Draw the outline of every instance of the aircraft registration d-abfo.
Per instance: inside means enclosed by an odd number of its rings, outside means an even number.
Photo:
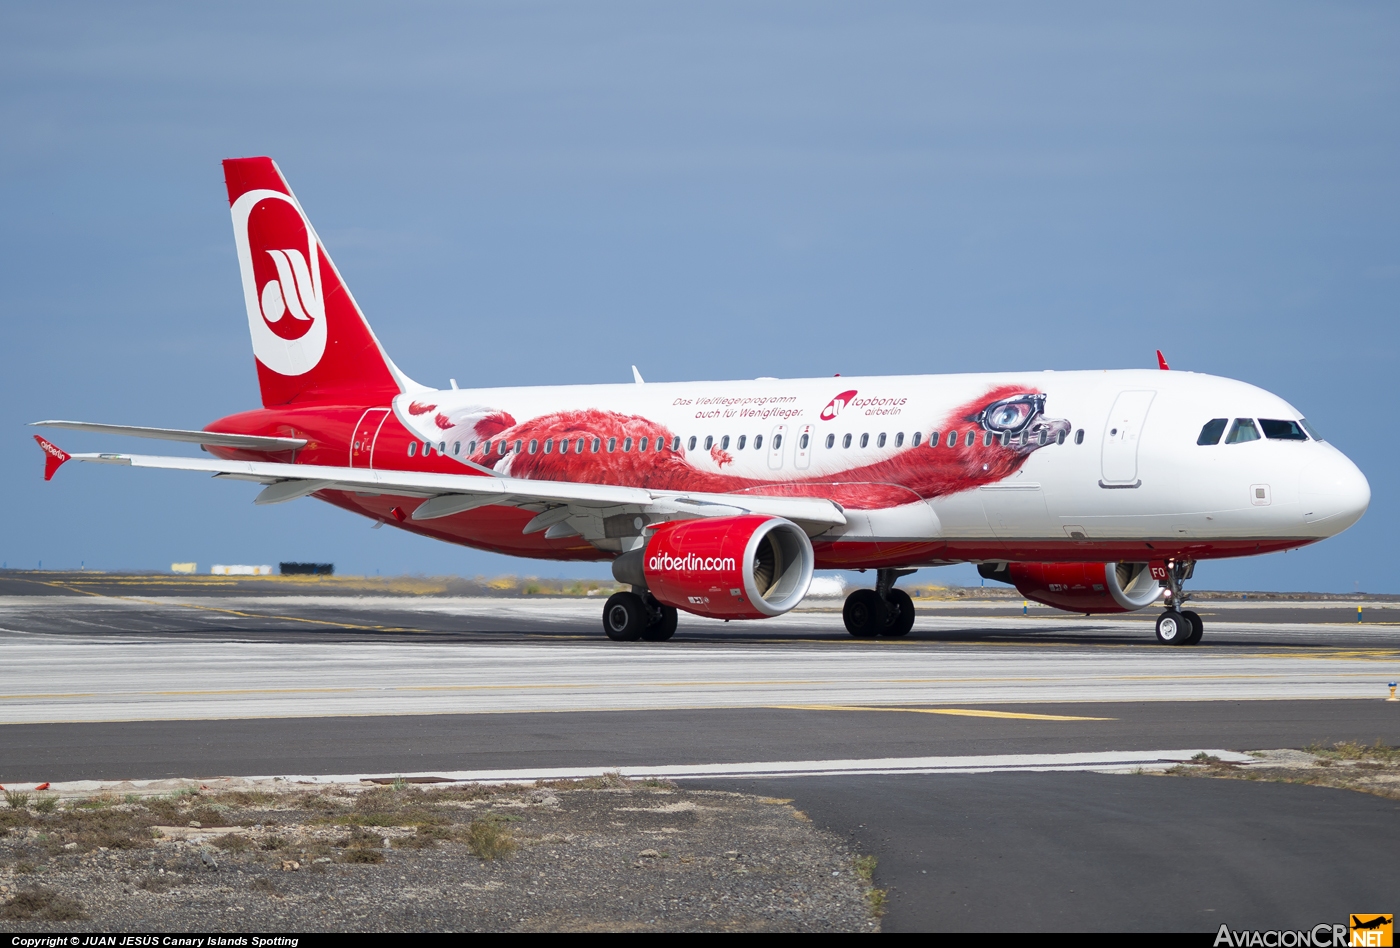
[[[678,610],[720,619],[760,619],[786,614],[806,596],[815,569],[875,570],[876,586],[851,592],[842,612],[853,637],[905,636],[916,621],[913,601],[895,582],[916,568],[968,562],[1039,603],[1078,613],[1120,613],[1166,604],[1155,633],[1162,644],[1195,644],[1203,630],[1183,588],[1197,561],[1289,550],[1335,535],[1360,519],[1371,499],[1366,477],[1283,399],[1247,383],[1178,370],[1134,370],[647,383],[635,371],[632,384],[433,389],[409,379],[386,354],[274,161],[261,156],[223,162],[263,408],[224,417],[199,431],[59,421],[35,424],[203,445],[209,458],[103,453],[70,455],[41,437],[48,479],[67,460],[200,472],[264,485],[254,503],[273,504],[310,495],[392,527],[483,550],[553,560],[611,560],[613,576],[632,589],[612,595],[603,608],[603,629],[611,640],[667,640],[677,629]]]

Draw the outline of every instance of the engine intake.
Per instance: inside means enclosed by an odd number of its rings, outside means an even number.
[[[1152,577],[1149,563],[1027,563],[1012,562],[1003,564],[981,564],[977,569],[983,577],[1014,585],[1025,598],[1066,611],[1086,613],[1119,613],[1140,610],[1153,604],[1161,594],[1160,584]]]
[[[785,614],[806,596],[812,577],[815,554],[804,530],[782,518],[747,515],[675,522],[658,527],[644,549],[623,555],[613,563],[613,572],[618,581],[644,586],[660,603],[703,616],[730,619],[760,619]]]

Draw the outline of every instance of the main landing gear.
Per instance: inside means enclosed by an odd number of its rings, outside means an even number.
[[[668,641],[675,633],[678,621],[678,611],[673,607],[661,605],[649,593],[644,596],[631,592],[617,592],[607,600],[603,613],[603,626],[608,638],[617,641]]]
[[[1190,596],[1182,590],[1183,584],[1193,573],[1194,563],[1174,561],[1167,565],[1166,583],[1170,592],[1170,602],[1167,610],[1158,619],[1156,625],[1156,637],[1159,642],[1166,645],[1194,645],[1200,642],[1203,634],[1203,621],[1197,612],[1180,608]]]
[[[894,588],[895,580],[916,570],[885,568],[877,571],[876,589],[862,589],[854,591],[847,597],[843,610],[843,620],[848,632],[853,636],[863,638],[879,636],[896,637],[907,635],[914,625],[915,611],[911,597],[902,590]]]

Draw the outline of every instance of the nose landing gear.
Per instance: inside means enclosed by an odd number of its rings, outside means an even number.
[[[1165,581],[1171,595],[1169,607],[1158,619],[1156,625],[1156,637],[1160,643],[1168,645],[1195,645],[1201,640],[1203,633],[1203,621],[1197,612],[1180,608],[1190,596],[1183,589],[1183,583],[1193,575],[1194,563],[1190,561],[1172,561],[1167,564]]]
[[[911,597],[902,590],[894,588],[895,581],[902,576],[914,573],[913,569],[882,568],[878,570],[876,589],[859,589],[849,595],[843,608],[843,620],[848,632],[854,637],[867,638],[878,636],[897,637],[907,635],[914,623],[915,612]]]

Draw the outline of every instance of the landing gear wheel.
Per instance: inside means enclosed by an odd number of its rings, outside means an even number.
[[[1182,610],[1180,614],[1184,618],[1191,624],[1191,632],[1182,644],[1187,645],[1195,645],[1199,643],[1203,635],[1203,621],[1197,612],[1190,610]]]
[[[636,641],[642,637],[650,620],[650,616],[640,596],[630,592],[619,592],[611,596],[606,602],[603,614],[603,627],[608,637],[614,641]]]
[[[1178,611],[1167,611],[1160,616],[1156,624],[1156,636],[1159,642],[1166,645],[1180,645],[1185,644],[1194,631],[1194,627],[1188,618]]]
[[[884,601],[875,590],[867,589],[859,589],[848,596],[843,609],[843,618],[847,631],[853,636],[862,638],[873,637],[881,633],[887,624],[887,608]]]
[[[914,624],[915,612],[911,597],[901,589],[892,589],[885,600],[888,617],[887,624],[880,634],[889,637],[898,637],[906,635],[910,632]]]
[[[670,639],[676,631],[678,622],[678,611],[675,607],[659,606],[660,616],[647,626],[641,637],[644,641],[665,641]]]

